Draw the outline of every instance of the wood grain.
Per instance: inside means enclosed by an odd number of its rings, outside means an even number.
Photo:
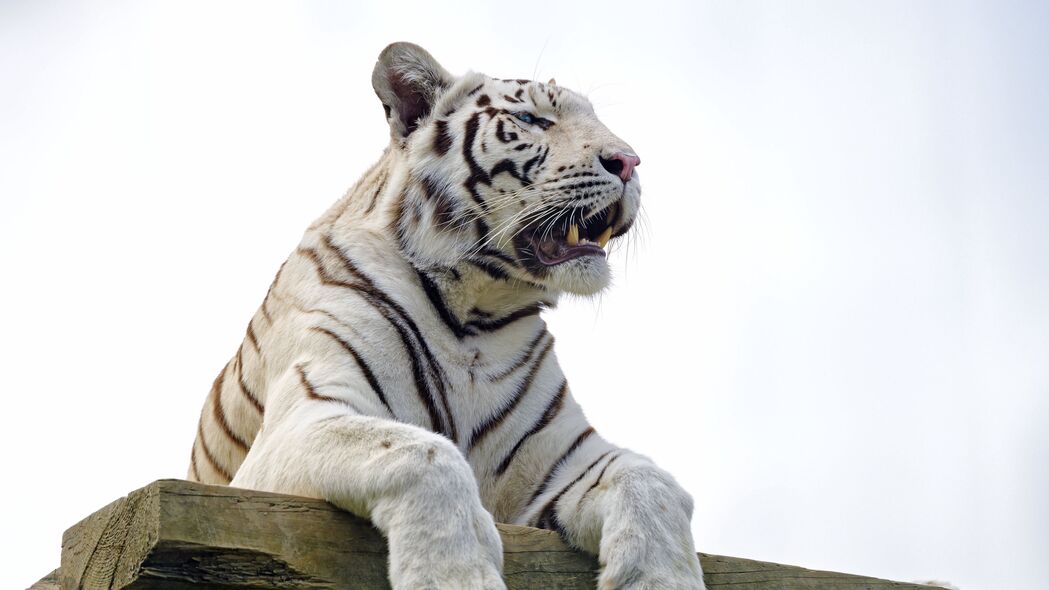
[[[320,500],[173,480],[160,480],[117,500],[70,528],[63,536],[61,568],[32,587],[40,590],[109,589],[226,590],[259,589],[288,590],[341,589],[388,590],[385,538],[367,522]],[[595,557],[571,549],[552,531],[499,524],[504,548],[504,574],[509,590],[594,590],[597,566]],[[737,558],[700,554],[709,590],[929,590],[932,586],[909,584]]]

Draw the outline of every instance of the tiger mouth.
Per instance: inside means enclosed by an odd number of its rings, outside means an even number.
[[[616,222],[620,212],[620,205],[618,201],[604,209],[591,211],[575,209],[558,216],[553,222],[548,221],[532,228],[528,240],[535,257],[545,267],[555,266],[574,259],[586,256],[606,256],[605,247],[612,238]]]

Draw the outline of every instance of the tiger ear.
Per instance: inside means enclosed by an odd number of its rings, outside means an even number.
[[[396,138],[406,137],[418,127],[420,121],[428,115],[441,94],[452,85],[454,79],[426,50],[412,43],[398,42],[389,45],[380,54],[372,75],[373,88],[383,105],[391,128],[391,134]]]

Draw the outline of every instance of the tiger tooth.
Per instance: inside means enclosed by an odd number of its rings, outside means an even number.
[[[610,239],[612,234],[612,226],[608,226],[598,237],[597,242],[600,247],[604,248]]]
[[[575,224],[571,224],[568,231],[566,239],[568,245],[572,246],[576,246],[579,241],[579,227]]]

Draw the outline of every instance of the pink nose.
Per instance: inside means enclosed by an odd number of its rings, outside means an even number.
[[[602,165],[607,171],[620,177],[624,183],[628,182],[632,177],[634,168],[640,164],[640,158],[635,155],[617,152],[610,156],[610,158],[600,157],[599,159]]]

